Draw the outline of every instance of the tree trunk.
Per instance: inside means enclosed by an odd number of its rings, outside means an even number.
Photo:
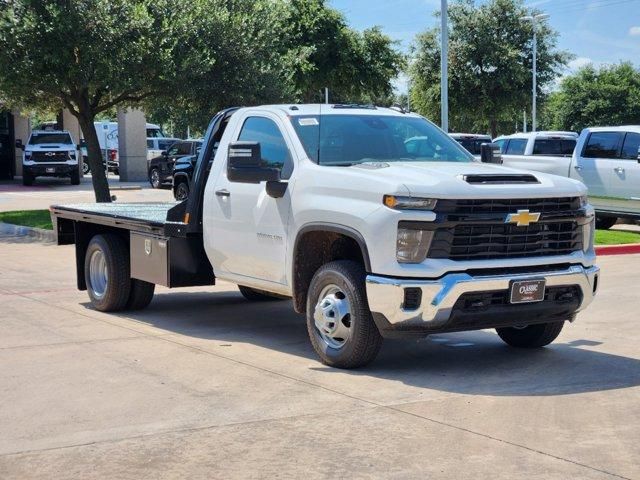
[[[78,120],[86,143],[88,156],[88,162],[91,170],[92,180],[96,202],[101,203],[106,203],[111,202],[111,196],[103,162],[103,157],[94,123],[95,115],[91,112],[79,111]]]
[[[495,118],[491,118],[493,119],[490,119],[490,127],[491,135],[492,139],[497,137],[497,121]]]

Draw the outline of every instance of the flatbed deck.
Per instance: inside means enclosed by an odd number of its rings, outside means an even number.
[[[130,230],[147,232],[169,236],[173,235],[180,231],[184,223],[171,221],[167,219],[169,211],[180,202],[154,202],[152,203],[85,203],[58,205],[51,206],[50,210],[56,217],[79,221],[88,221],[99,224],[113,226]]]

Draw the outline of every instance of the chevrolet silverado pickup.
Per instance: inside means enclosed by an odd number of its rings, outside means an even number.
[[[78,289],[87,291],[93,306],[102,312],[144,308],[151,302],[156,284],[172,287],[210,285],[221,279],[236,284],[249,302],[291,298],[294,310],[305,315],[310,342],[322,362],[333,367],[355,368],[373,361],[385,337],[424,336],[437,333],[493,328],[508,345],[524,348],[545,347],[591,302],[598,288],[599,268],[594,264],[594,210],[586,201],[586,189],[580,182],[552,175],[524,172],[478,161],[440,129],[421,116],[389,109],[351,105],[277,105],[223,110],[212,119],[196,162],[188,200],[176,203],[52,205],[51,210],[59,244],[75,244]]]
[[[22,173],[23,183],[26,187],[32,185],[36,177],[46,176],[51,177],[69,177],[72,185],[78,185],[80,181],[80,168],[78,160],[79,153],[77,147],[68,131],[33,131],[29,137],[27,143],[23,144],[20,139],[16,140],[16,147],[23,150]]]

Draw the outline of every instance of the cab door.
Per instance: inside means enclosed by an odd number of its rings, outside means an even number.
[[[612,132],[598,131],[590,133],[582,152],[577,152],[576,161],[570,174],[571,177],[581,181],[586,185],[590,196],[615,196],[612,190],[612,176],[619,161],[618,157],[624,134],[620,132]]]
[[[230,141],[243,141],[260,142],[263,165],[279,169],[281,180],[289,182],[283,198],[273,198],[266,193],[266,181],[257,184],[233,182],[228,179],[226,166],[228,150],[228,143],[220,146],[225,149],[224,156],[214,171],[217,176],[212,190],[215,198],[207,198],[207,215],[211,220],[210,235],[211,241],[207,243],[207,251],[213,263],[217,277],[226,278],[251,286],[266,282],[283,285],[287,284],[286,265],[286,236],[290,213],[290,194],[292,189],[294,160],[292,156],[292,144],[280,119],[267,111],[257,115],[255,111],[251,114],[244,113],[237,123],[237,129],[232,135]],[[208,196],[212,193],[208,188]]]
[[[627,199],[631,199],[640,200],[640,164],[638,158],[638,151],[640,147],[640,133],[632,132],[626,132],[620,156],[612,167],[611,193],[615,196]]]

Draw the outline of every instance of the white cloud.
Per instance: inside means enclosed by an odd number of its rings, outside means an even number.
[[[568,68],[573,71],[573,70],[577,70],[580,68],[593,63],[592,59],[587,57],[577,57],[569,62],[568,64]]]
[[[634,36],[640,36],[640,26],[632,26],[629,30],[629,35]]]

